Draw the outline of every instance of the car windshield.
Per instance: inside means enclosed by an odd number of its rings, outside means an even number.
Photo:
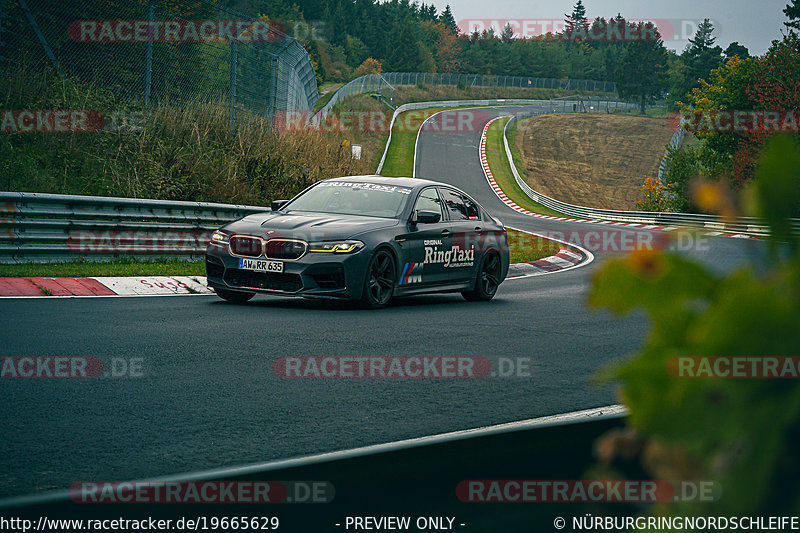
[[[402,211],[411,193],[411,188],[389,185],[370,183],[335,181],[328,181],[319,183],[286,206],[285,211],[290,212],[316,212],[337,214],[360,215],[377,217],[396,218]]]

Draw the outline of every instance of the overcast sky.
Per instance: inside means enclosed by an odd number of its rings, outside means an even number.
[[[672,0],[668,1],[638,0],[583,0],[590,21],[597,16],[611,17],[620,12],[626,19],[642,19],[664,21],[663,25],[658,23],[659,28],[666,27],[675,29],[672,36],[664,35],[666,46],[680,52],[686,47],[686,38],[693,36],[697,24],[705,18],[711,19],[715,26],[716,43],[724,49],[734,40],[746,46],[752,55],[760,55],[766,51],[772,40],[781,38],[780,31],[786,18],[782,11],[789,0]],[[433,0],[440,13],[449,2],[457,22],[468,20],[491,21],[521,21],[537,21],[550,19],[560,20],[564,18],[564,13],[571,13],[575,0]]]

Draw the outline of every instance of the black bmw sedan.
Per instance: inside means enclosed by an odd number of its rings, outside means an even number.
[[[367,307],[378,308],[386,306],[393,297],[433,292],[460,292],[467,300],[484,301],[492,299],[508,272],[509,254],[504,226],[485,211],[467,194],[449,185],[421,179],[384,177],[375,175],[334,178],[318,182],[291,199],[272,202],[272,211],[250,215],[224,226],[214,233],[206,253],[207,284],[224,300],[243,303],[258,293],[315,298],[337,298],[357,300]]]

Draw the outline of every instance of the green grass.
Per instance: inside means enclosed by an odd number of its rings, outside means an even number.
[[[316,102],[313,109],[313,112],[317,112],[326,104],[327,104],[336,92],[337,91],[332,91],[320,97]]]
[[[449,107],[438,107],[407,111],[398,115],[392,131],[391,141],[384,165],[381,171],[381,175],[395,177],[411,177],[413,173],[413,161],[417,134],[424,120],[434,114],[447,110],[469,108],[475,106],[451,106]]]
[[[392,129],[391,141],[381,173],[382,175],[395,177],[402,176],[412,177],[413,173],[414,154],[417,132],[423,121],[436,111],[430,110],[410,111],[398,115],[396,122]],[[416,121],[418,125],[416,129],[409,129],[407,125],[411,112],[422,118]]]
[[[529,262],[533,261],[554,255],[560,250],[560,244],[554,241],[515,230],[507,228],[507,237],[509,245],[510,257],[510,263],[516,263]]]
[[[486,153],[490,169],[497,183],[506,195],[518,205],[532,212],[545,215],[562,217],[566,215],[550,209],[530,199],[527,195],[519,186],[515,180],[505,152],[503,140],[503,131],[509,118],[503,118],[494,122],[487,131]],[[509,133],[509,143],[512,156],[516,162],[521,160],[514,141],[518,121],[511,125]]]
[[[203,261],[192,262],[177,260],[166,260],[155,262],[140,262],[132,258],[123,258],[107,262],[91,262],[85,261],[66,263],[0,265],[0,277],[74,277],[117,276],[205,276],[205,265]]]

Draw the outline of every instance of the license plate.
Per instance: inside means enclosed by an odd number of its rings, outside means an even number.
[[[283,263],[278,261],[261,260],[240,258],[239,261],[239,269],[251,270],[263,272],[284,272]]]

